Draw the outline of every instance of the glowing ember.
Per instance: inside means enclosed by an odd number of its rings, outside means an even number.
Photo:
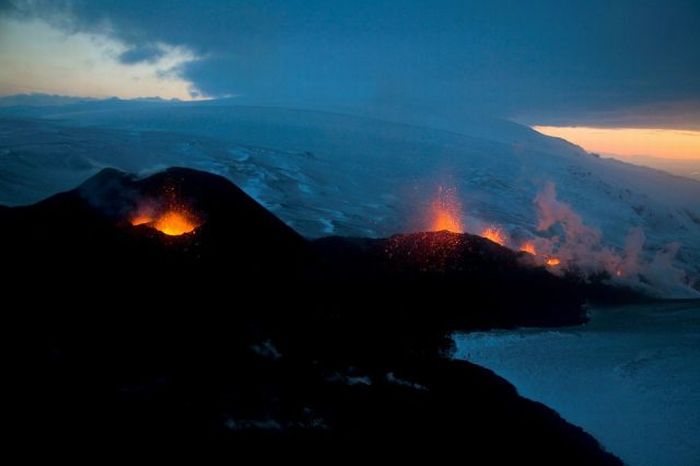
[[[523,243],[521,247],[520,246],[520,251],[528,253],[534,255],[536,255],[536,249],[534,243],[528,241],[528,242]]]
[[[198,226],[195,220],[187,212],[172,210],[170,210],[165,212],[154,221],[153,227],[167,235],[176,236],[192,232]]]
[[[553,258],[553,257],[547,259],[546,264],[549,266],[557,266],[560,264],[560,260],[557,258]]]
[[[481,234],[481,236],[491,241],[500,245],[505,245],[505,236],[503,232],[499,228],[495,227],[489,227],[484,230]]]
[[[445,188],[440,185],[438,193],[438,197],[431,203],[431,222],[430,231],[447,231],[455,233],[462,233],[464,230],[460,217],[461,213],[461,206],[454,189]]]

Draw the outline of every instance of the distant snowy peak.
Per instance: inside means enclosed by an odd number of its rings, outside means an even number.
[[[0,108],[9,107],[29,106],[36,107],[48,107],[66,105],[82,102],[91,101],[97,101],[95,99],[84,97],[80,97],[35,93],[29,93],[25,94],[17,94],[0,97]]]
[[[362,111],[353,112],[356,116],[330,112],[302,110],[281,107],[245,105],[243,100],[236,98],[215,99],[195,102],[187,102],[150,97],[131,99],[122,99],[115,97],[104,99],[36,93],[27,93],[0,97],[0,115],[5,114],[24,115],[38,117],[46,117],[59,115],[63,118],[70,118],[72,113],[97,112],[108,110],[132,110],[152,105],[175,105],[181,107],[243,109],[264,109],[269,112],[295,112],[325,115],[329,118],[364,118],[375,121],[383,115]],[[514,122],[485,115],[477,115],[465,114],[454,120],[414,118],[409,115],[392,114],[385,120],[379,120],[380,124],[385,125],[392,121],[396,124],[432,128],[457,133],[467,136],[517,145],[523,148],[533,149],[549,153],[583,155],[588,154],[581,148],[563,139],[544,135],[526,126]]]
[[[16,94],[5,96],[0,96],[0,107],[17,107],[21,106],[46,107],[62,106],[80,103],[91,103],[97,110],[102,104],[111,103],[122,102],[126,104],[143,102],[166,103],[181,102],[177,99],[165,99],[156,96],[152,97],[143,97],[128,99],[123,99],[118,97],[100,98],[59,95],[39,93],[28,93],[24,94]]]

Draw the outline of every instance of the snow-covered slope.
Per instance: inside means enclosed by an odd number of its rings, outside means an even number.
[[[700,454],[700,381],[697,372],[700,362],[700,304],[696,303],[632,306],[594,311],[591,322],[584,326],[558,330],[544,329],[529,329],[472,333],[455,336],[457,351],[455,356],[489,368],[515,385],[521,395],[548,405],[568,420],[580,426],[593,435],[610,451],[632,466],[653,465],[684,465],[697,464]]]
[[[239,107],[226,102],[182,103],[153,102],[95,101],[60,106],[3,108],[0,112],[0,203],[13,205],[32,202],[54,192],[68,189],[106,165],[137,172],[149,172],[174,164],[212,171],[230,178],[300,232],[313,237],[331,234],[380,236],[430,228],[430,209],[441,185],[454,189],[460,199],[462,220],[468,231],[478,232],[485,225],[497,224],[511,237],[513,246],[528,238],[556,235],[557,231],[537,232],[539,211],[533,201],[548,183],[555,184],[557,199],[570,205],[586,225],[602,232],[601,245],[622,249],[630,227],[638,227],[645,233],[647,262],[668,243],[681,243],[675,262],[693,275],[700,275],[700,182],[593,156],[565,141],[547,137],[512,122],[485,119],[467,120],[461,133],[335,114],[274,108]]]

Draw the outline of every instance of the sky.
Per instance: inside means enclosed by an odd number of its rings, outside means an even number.
[[[531,125],[558,127],[669,129],[700,132],[700,4],[697,0],[532,0],[478,0],[474,1],[406,0],[242,0],[218,1],[148,0],[0,0],[0,95],[32,92],[99,97],[159,97],[185,100],[234,96],[245,104],[280,105],[369,114],[397,119],[410,116],[411,122],[457,122],[469,115],[489,114]],[[661,152],[644,154],[666,157]]]
[[[700,160],[700,131],[667,129],[633,128],[558,127],[553,126],[535,126],[534,129],[544,134],[562,138],[581,146],[590,152],[602,154],[613,154],[623,156],[636,156],[651,155],[662,158],[678,160]]]

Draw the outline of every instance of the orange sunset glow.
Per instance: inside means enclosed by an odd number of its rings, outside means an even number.
[[[633,156],[642,155],[678,160],[685,160],[700,159],[700,131],[664,129],[619,128],[564,127],[542,126],[533,126],[535,130],[546,135],[563,138],[582,147],[587,151],[604,154]]]

